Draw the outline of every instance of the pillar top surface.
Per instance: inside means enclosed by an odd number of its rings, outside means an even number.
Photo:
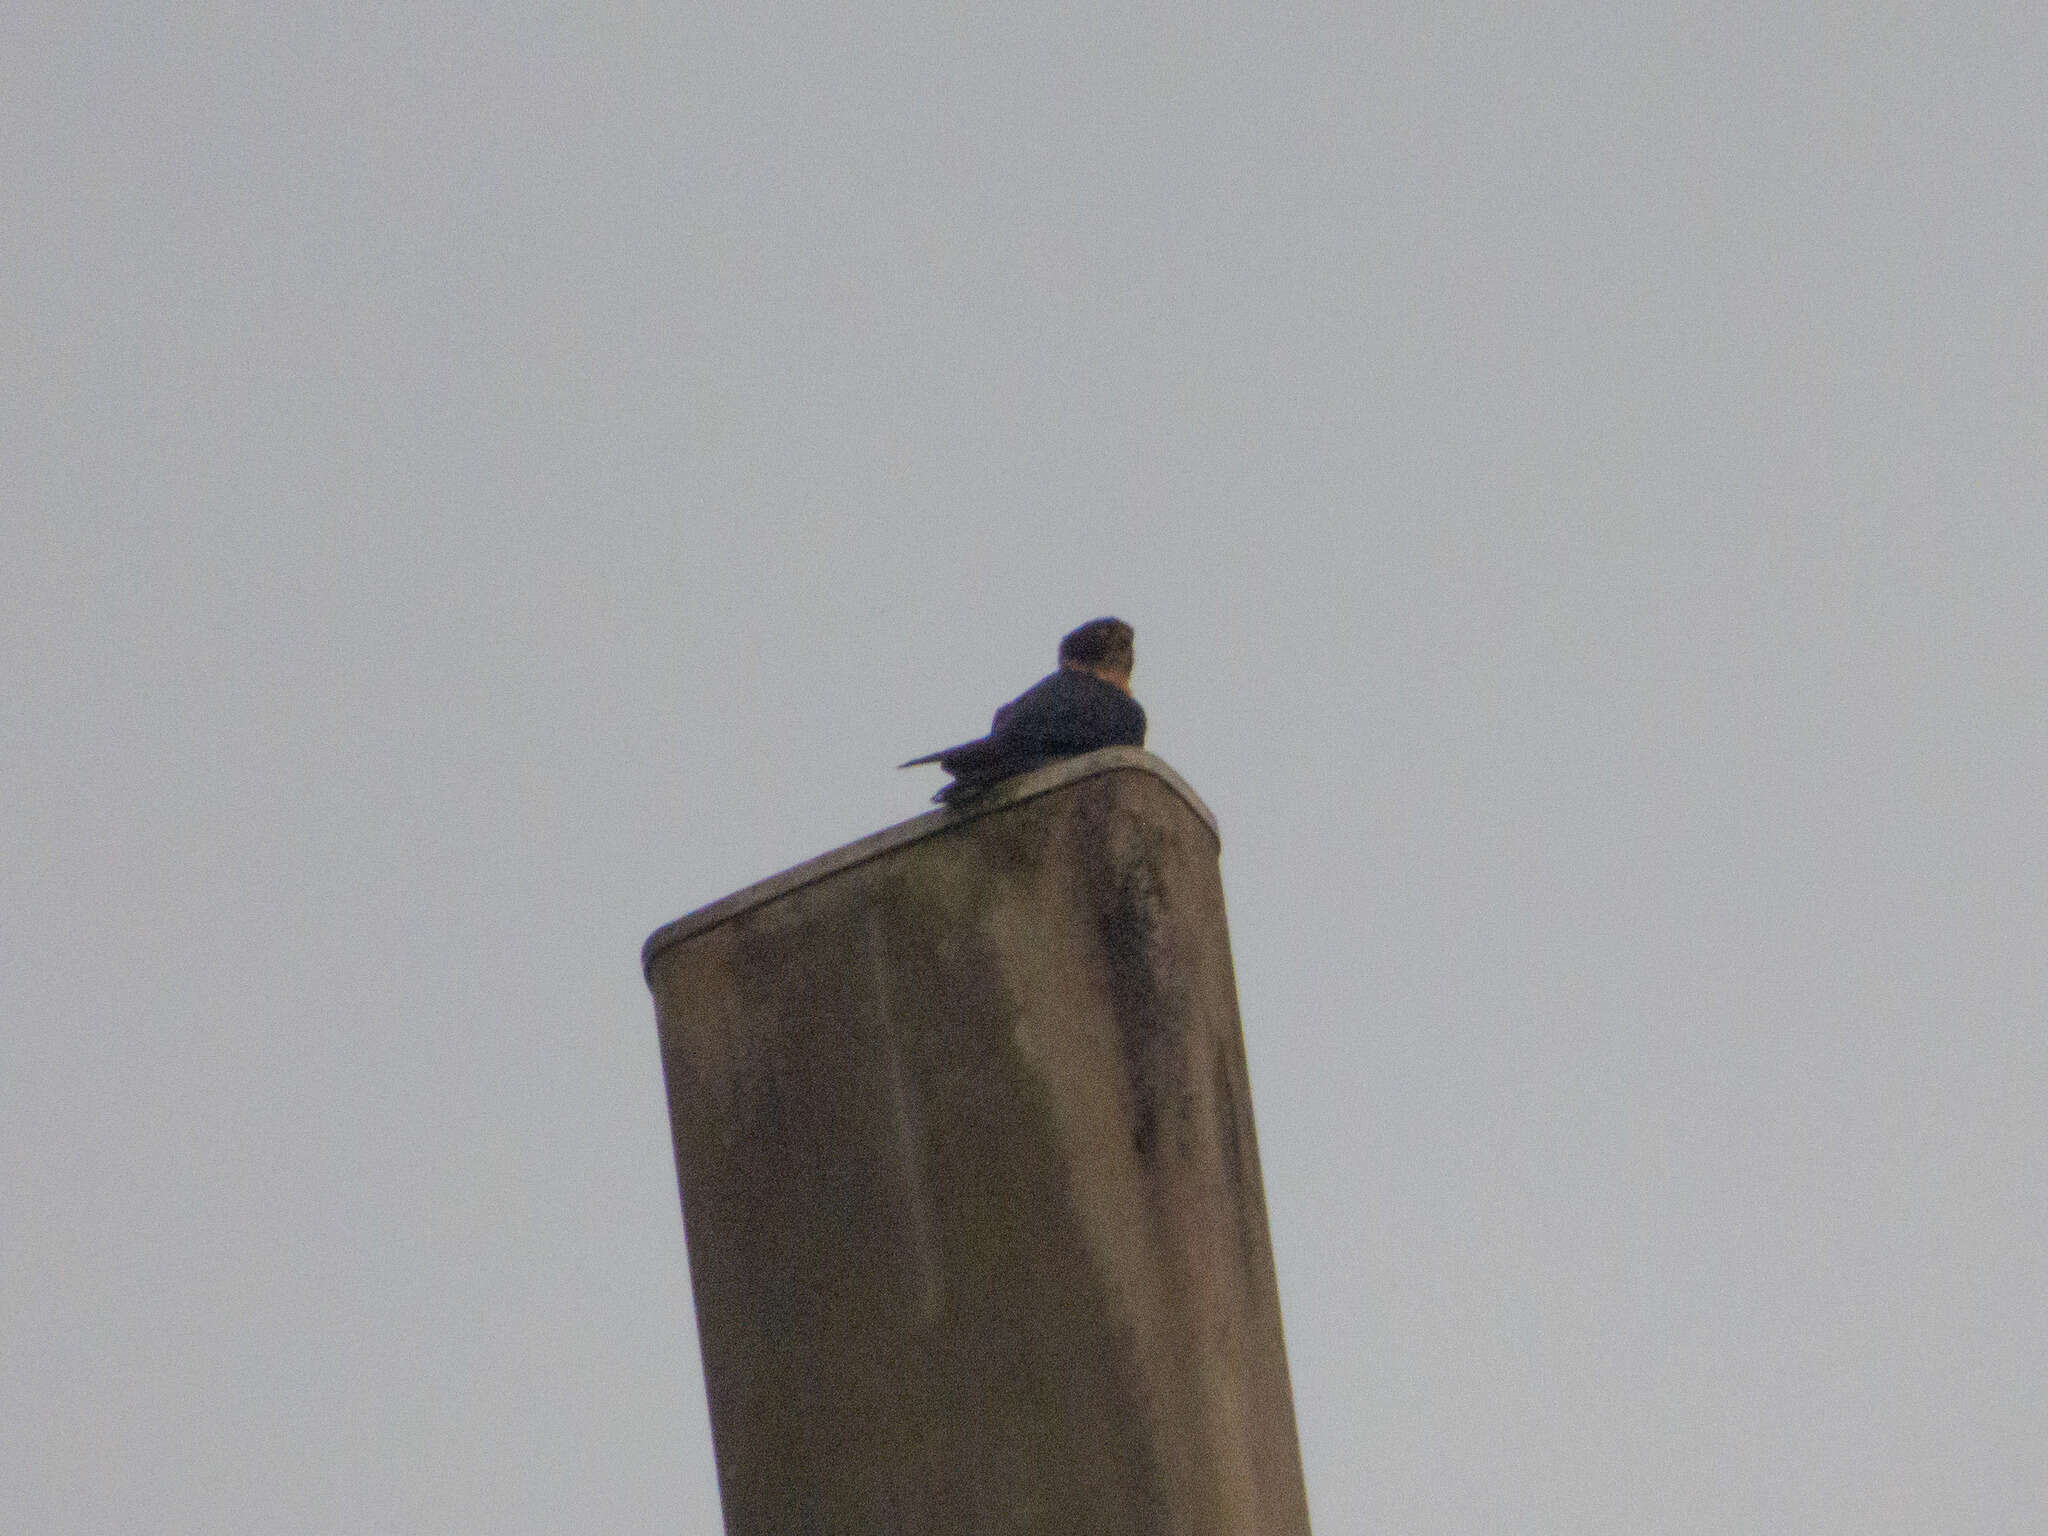
[[[944,806],[881,830],[806,861],[710,903],[656,930],[642,946],[643,975],[647,973],[663,950],[781,897],[921,840],[1083,780],[1111,772],[1131,770],[1149,774],[1163,782],[1200,818],[1220,847],[1220,833],[1215,816],[1191,787],[1163,760],[1139,747],[1113,747],[1057,761],[1006,781],[962,806]]]

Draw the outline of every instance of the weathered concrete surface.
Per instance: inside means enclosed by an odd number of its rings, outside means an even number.
[[[800,1533],[1303,1533],[1308,1522],[1212,825],[1190,790],[1148,753],[1114,749],[1040,769],[964,812],[936,811],[705,909],[653,935],[644,958],[657,1009],[724,1510],[730,1536]]]

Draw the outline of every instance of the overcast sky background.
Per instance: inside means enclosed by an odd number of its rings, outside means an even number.
[[[922,809],[939,776],[892,765],[967,735],[1049,667],[1059,632],[1105,610],[1133,620],[1153,744],[1216,809],[1311,1507],[1319,1532],[2024,1532],[2048,1529],[2048,725],[2040,688],[2048,647],[2048,15],[2038,5],[1174,6],[560,7],[6,4],[0,15],[0,1504],[20,1532],[713,1532],[717,1494],[641,939],[697,905]]]

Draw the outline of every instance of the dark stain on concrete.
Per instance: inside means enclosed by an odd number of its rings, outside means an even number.
[[[1229,1045],[1219,1041],[1214,1054],[1214,1092],[1219,1144],[1235,1223],[1238,1257],[1243,1274],[1247,1303],[1255,1309],[1262,1295],[1257,1257],[1263,1246],[1258,1239],[1264,1223],[1263,1203],[1257,1196],[1258,1172],[1250,1154],[1250,1133],[1240,1106]]]
[[[1145,1165],[1157,1167],[1163,1133],[1178,1130],[1177,1146],[1184,1154],[1186,979],[1177,974],[1163,936],[1174,917],[1168,893],[1163,830],[1118,805],[1112,778],[1078,786],[1075,824],[1079,835],[1078,864],[1085,873],[1119,1038],[1135,1153]]]

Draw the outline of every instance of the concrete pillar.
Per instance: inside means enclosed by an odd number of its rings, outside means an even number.
[[[1170,768],[1145,752],[1120,747],[1055,764],[1007,784],[973,807],[930,812],[736,894],[653,934],[642,956],[657,1011],[726,1526],[731,1536],[1028,1532],[1264,1536],[1309,1530],[1211,816]]]

